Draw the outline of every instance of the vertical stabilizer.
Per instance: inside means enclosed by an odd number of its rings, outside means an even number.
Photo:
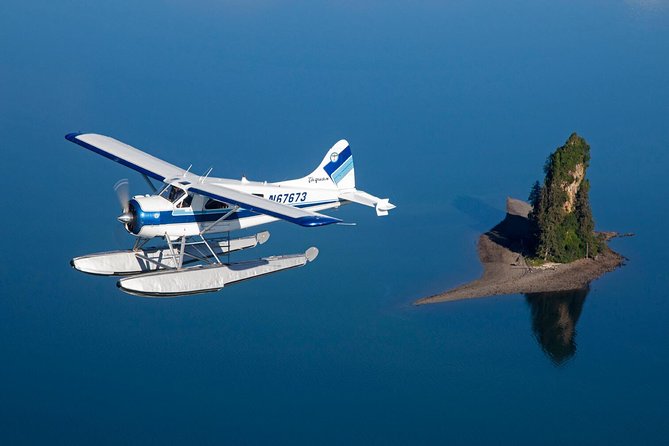
[[[306,184],[316,187],[330,189],[346,190],[355,188],[355,177],[353,159],[350,147],[346,140],[340,140],[327,152],[318,167],[310,174],[300,179],[287,182],[283,182],[283,184],[297,183]]]

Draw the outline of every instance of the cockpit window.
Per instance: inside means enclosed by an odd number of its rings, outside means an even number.
[[[185,197],[186,193],[182,188],[171,186],[170,184],[160,195],[166,198],[173,203],[178,203],[176,206],[179,208],[183,208],[190,207],[193,199],[193,194],[189,193]]]
[[[167,199],[171,202],[175,202],[182,197],[185,192],[181,189],[176,187],[170,186],[168,189],[168,195]]]
[[[205,204],[204,208],[207,210],[224,209],[228,208],[228,204],[213,199],[209,199]]]

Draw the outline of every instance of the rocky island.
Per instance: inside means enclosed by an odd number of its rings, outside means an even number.
[[[625,258],[607,247],[607,240],[620,235],[613,232],[595,232],[589,200],[589,181],[585,178],[590,159],[590,147],[583,138],[573,133],[565,144],[550,155],[544,167],[545,177],[543,184],[537,182],[532,186],[529,203],[508,197],[506,205],[506,218],[480,237],[478,244],[479,257],[484,269],[482,277],[473,281],[437,295],[420,299],[417,305],[506,294],[555,292],[587,288],[590,282],[623,264]]]

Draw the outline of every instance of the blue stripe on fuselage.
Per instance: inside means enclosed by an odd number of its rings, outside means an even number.
[[[178,209],[171,211],[151,212],[143,211],[135,200],[132,200],[137,210],[137,234],[142,226],[151,225],[180,224],[213,222],[219,219],[229,212],[229,209],[225,209],[213,211],[190,211]],[[240,209],[227,217],[225,221],[235,220],[264,214],[255,212],[245,209]],[[325,201],[309,203],[302,203],[294,206],[301,208],[333,203],[337,202],[338,200]]]

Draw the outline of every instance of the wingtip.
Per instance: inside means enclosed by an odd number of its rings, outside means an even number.
[[[74,133],[69,133],[65,135],[65,139],[66,139],[73,142],[75,141],[77,137],[83,134],[82,132],[72,132]]]

